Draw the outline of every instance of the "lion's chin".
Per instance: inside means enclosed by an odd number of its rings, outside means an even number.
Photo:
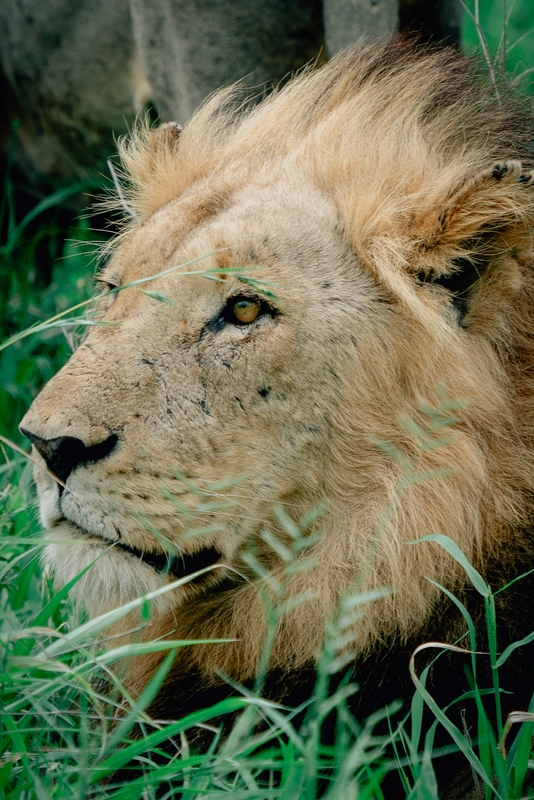
[[[141,551],[120,542],[107,541],[85,531],[75,524],[63,519],[48,531],[43,559],[47,571],[53,574],[55,586],[59,588],[75,580],[71,591],[74,598],[81,599],[91,618],[157,590],[167,583],[186,577],[214,564],[220,559],[220,552],[214,547],[210,546],[193,553],[170,556],[162,552],[149,552]],[[165,613],[181,604],[189,588],[196,581],[191,582],[158,596],[152,608],[157,613]]]

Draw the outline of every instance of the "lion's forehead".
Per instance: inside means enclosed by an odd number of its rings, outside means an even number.
[[[308,275],[321,277],[325,271],[344,261],[351,251],[339,228],[338,214],[333,202],[316,188],[304,181],[280,183],[274,186],[248,186],[235,195],[222,210],[199,222],[190,212],[192,200],[178,198],[157,211],[147,222],[127,236],[106,268],[106,274],[119,277],[122,283],[145,279],[168,269],[172,271],[159,279],[184,282],[184,276],[193,277],[217,268],[253,267],[260,278],[279,277],[282,272],[287,279],[299,280],[299,269],[305,268]],[[210,204],[210,192],[203,187],[195,201],[196,206],[205,206]]]

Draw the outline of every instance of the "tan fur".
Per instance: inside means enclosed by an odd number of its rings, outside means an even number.
[[[294,520],[322,501],[328,509],[317,524],[322,538],[302,558],[316,557],[316,565],[291,577],[287,595],[314,594],[283,617],[270,666],[297,667],[316,656],[328,620],[341,596],[357,588],[392,587],[389,596],[369,604],[354,626],[352,650],[359,654],[392,636],[410,637],[430,619],[439,592],[430,579],[456,591],[466,579],[461,569],[436,544],[410,544],[428,533],[443,533],[455,540],[478,569],[531,522],[533,489],[532,304],[531,231],[534,203],[531,177],[517,160],[524,154],[524,139],[508,116],[474,80],[462,59],[449,53],[417,53],[399,43],[342,54],[316,72],[305,74],[252,110],[240,110],[232,91],[216,96],[177,134],[176,128],[153,132],[142,126],[120,147],[130,203],[137,216],[120,238],[103,280],[124,284],[169,270],[166,275],[102,301],[102,319],[113,324],[96,328],[33,405],[22,425],[44,439],[74,435],[90,447],[116,432],[120,443],[109,457],[73,471],[60,504],[54,481],[38,474],[44,521],[54,536],[75,539],[68,562],[57,545],[49,548],[49,560],[64,583],[116,538],[141,550],[161,551],[161,536],[188,552],[214,544],[224,563],[247,578],[231,592],[203,596],[201,588],[179,589],[156,610],[152,633],[237,639],[233,644],[190,648],[189,662],[209,676],[219,668],[241,680],[255,674],[265,629],[260,584],[240,556],[252,542],[272,575],[281,579],[284,565],[260,537],[263,527],[288,540],[272,509],[280,503]],[[85,576],[81,593],[94,614],[135,594],[132,569],[138,569],[140,592],[165,580],[133,557],[113,549]],[[209,327],[229,298],[252,290],[235,272],[272,283],[278,316],[265,315],[250,327]],[[171,495],[193,510],[200,501],[175,474],[178,470],[202,488],[242,476],[242,482],[222,491],[235,504],[213,516],[208,509],[196,517],[196,527],[215,523],[221,528],[183,539],[184,519]],[[432,441],[444,433],[431,431],[425,407],[443,408],[443,385],[450,398],[461,401],[448,445],[422,452],[414,421]],[[469,294],[466,316],[459,324],[449,290],[434,281],[470,266],[482,272]],[[436,478],[399,489],[404,468],[380,442],[395,447],[419,473],[440,469]],[[220,269],[220,282],[188,272]],[[148,297],[140,289],[166,294],[176,306]],[[141,685],[152,667],[149,660],[132,681]]]

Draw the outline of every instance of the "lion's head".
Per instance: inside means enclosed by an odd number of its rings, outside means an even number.
[[[283,559],[260,536],[267,527],[282,541],[288,536],[273,510],[280,505],[293,520],[321,502],[328,507],[317,524],[322,536],[313,546],[314,565],[290,577],[289,594],[313,591],[284,618],[273,658],[279,664],[301,664],[316,653],[326,620],[341,595],[360,581],[361,588],[391,587],[393,593],[369,606],[355,626],[356,650],[393,634],[409,635],[426,621],[438,591],[428,578],[454,589],[462,579],[458,566],[433,544],[409,544],[427,533],[447,533],[482,570],[485,558],[529,520],[533,478],[531,373],[532,262],[530,228],[534,211],[531,174],[518,162],[529,155],[515,121],[474,81],[464,61],[448,52],[415,52],[397,43],[343,54],[319,70],[305,74],[255,108],[242,110],[227,92],[210,101],[185,127],[141,128],[120,150],[129,185],[126,201],[132,217],[99,279],[109,291],[100,301],[100,321],[59,374],[42,391],[21,424],[37,453],[65,486],[40,469],[36,471],[43,523],[52,533],[47,557],[61,583],[69,580],[101,553],[105,553],[78,585],[93,613],[214,562],[224,565],[165,597],[156,612],[198,633],[235,636],[239,641],[222,651],[196,650],[208,670],[212,651],[226,669],[244,677],[254,671],[264,628],[257,581],[240,556],[251,543],[273,577],[283,571]],[[168,542],[179,552],[166,570]],[[407,462],[418,476],[402,483]],[[445,396],[459,402],[447,410]],[[192,530],[186,510],[195,511]]]

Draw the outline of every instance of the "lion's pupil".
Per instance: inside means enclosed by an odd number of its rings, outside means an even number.
[[[258,316],[260,312],[260,303],[254,300],[240,299],[234,303],[232,310],[234,316],[239,323],[246,324],[253,322]]]

